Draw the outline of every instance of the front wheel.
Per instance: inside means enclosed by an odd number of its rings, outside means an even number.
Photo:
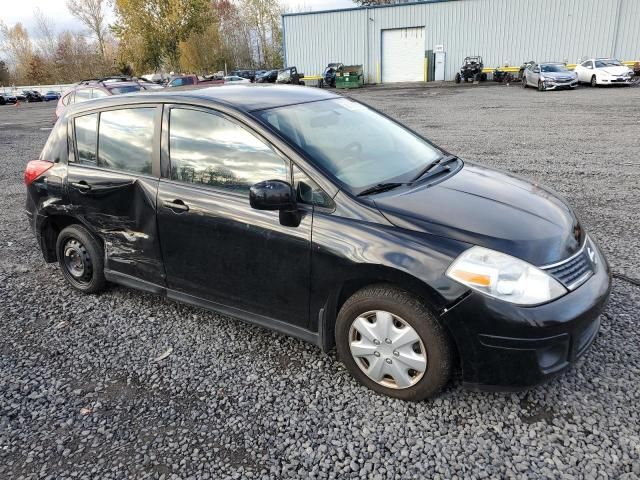
[[[456,73],[455,78],[455,83],[457,84],[461,83],[461,75],[460,73]]]
[[[538,91],[543,92],[545,89],[544,83],[541,81],[539,81],[538,84]]]
[[[62,230],[58,236],[56,246],[57,258],[64,277],[71,286],[84,293],[95,293],[100,291],[105,287],[104,266],[104,252],[102,247],[96,239],[87,229],[80,225],[70,225]]]
[[[526,89],[528,85],[527,82],[526,76],[523,76],[522,79],[522,88],[525,89]]]
[[[405,291],[389,285],[377,285],[362,289],[347,300],[339,312],[336,324],[336,343],[339,357],[351,374],[361,383],[374,391],[405,400],[419,401],[434,395],[446,384],[451,374],[452,362],[452,352],[447,334],[434,316],[422,302]]]
[[[590,82],[591,87],[596,87],[598,86],[597,81],[597,79],[595,75],[593,75]]]

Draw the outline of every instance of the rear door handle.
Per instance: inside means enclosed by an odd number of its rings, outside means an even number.
[[[85,181],[81,181],[79,182],[73,182],[72,181],[71,186],[77,189],[82,193],[85,193],[91,190],[91,185],[90,185]]]
[[[189,206],[184,203],[185,202],[179,199],[175,199],[175,200],[169,202],[165,202],[164,201],[163,206],[177,213],[187,212],[189,210]]]

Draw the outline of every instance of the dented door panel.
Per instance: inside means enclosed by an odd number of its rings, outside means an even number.
[[[67,188],[70,199],[75,208],[77,216],[103,240],[105,251],[105,268],[158,284],[164,285],[164,272],[159,247],[156,223],[156,195],[158,187],[158,179],[151,176],[139,175],[87,166],[69,164]]]

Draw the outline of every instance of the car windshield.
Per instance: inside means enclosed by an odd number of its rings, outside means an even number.
[[[602,60],[596,60],[595,63],[596,68],[601,68],[617,66],[622,66],[621,62],[617,60],[611,59],[606,59]]]
[[[562,64],[547,64],[545,65],[541,65],[541,71],[549,73],[554,72],[567,72],[568,70],[566,66]]]
[[[321,167],[327,171],[355,193],[380,183],[412,181],[428,164],[444,155],[438,149],[397,123],[361,104],[347,99],[343,98],[268,109],[260,112],[258,116],[275,130],[306,153]]]
[[[141,87],[138,85],[128,85],[130,86],[110,87],[109,88],[110,92],[115,95],[116,94],[124,94],[133,92],[137,92],[141,90]]]

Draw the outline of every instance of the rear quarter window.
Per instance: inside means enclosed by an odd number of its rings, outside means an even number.
[[[65,106],[73,103],[74,93],[75,92],[72,92],[62,97],[62,104],[65,105]]]
[[[96,165],[97,161],[97,127],[98,113],[76,117],[74,121],[75,129],[76,153],[77,162],[83,164]]]
[[[67,120],[65,117],[61,116],[57,121],[49,136],[41,153],[39,159],[53,162],[55,163],[66,162],[68,145],[67,140]]]

